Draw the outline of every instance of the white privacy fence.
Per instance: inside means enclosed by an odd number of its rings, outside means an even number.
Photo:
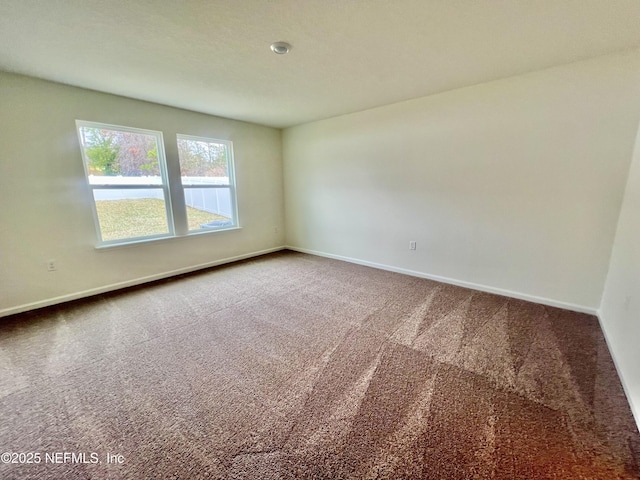
[[[232,212],[231,193],[230,188],[185,188],[185,199],[186,205],[197,209],[221,215],[230,218],[233,216]]]
[[[211,188],[199,188],[198,185],[228,185],[229,179],[225,177],[183,177],[183,181],[186,205],[197,209],[231,218],[233,214],[230,188],[221,187]],[[115,188],[98,188],[93,190],[95,201],[108,200],[137,199],[153,198],[163,200],[165,195],[162,188],[131,188],[140,184],[151,185],[162,185],[161,177],[140,177],[96,176],[90,175],[89,180],[91,185],[109,185]],[[119,184],[126,188],[118,188]]]

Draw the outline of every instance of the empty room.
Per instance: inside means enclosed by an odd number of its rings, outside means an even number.
[[[14,479],[640,479],[640,3],[635,0],[440,1],[436,0],[128,0],[0,0],[0,479]]]

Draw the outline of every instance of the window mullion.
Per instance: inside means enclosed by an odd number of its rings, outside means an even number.
[[[175,136],[165,138],[165,149],[167,161],[167,175],[170,192],[170,202],[173,220],[175,235],[182,236],[188,234],[188,225],[184,189],[182,185],[177,143]]]

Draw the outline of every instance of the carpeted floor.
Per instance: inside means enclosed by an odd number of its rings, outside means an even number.
[[[0,452],[39,452],[40,464],[0,464],[0,479],[151,478],[274,479],[640,479],[640,438],[595,317],[303,254],[282,252],[184,277],[0,320]]]

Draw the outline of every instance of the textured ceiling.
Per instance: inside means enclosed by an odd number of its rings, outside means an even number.
[[[192,110],[279,127],[284,127],[360,110],[640,46],[640,0],[190,0],[0,0],[0,69]],[[268,46],[278,40],[288,41],[294,48],[287,56],[276,56]]]

